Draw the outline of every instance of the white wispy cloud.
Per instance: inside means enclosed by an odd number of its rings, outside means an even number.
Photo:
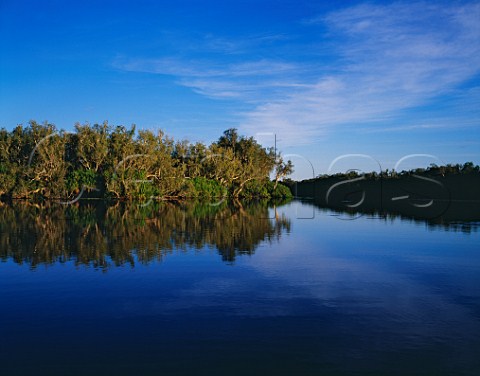
[[[258,102],[264,99],[265,95],[269,96],[280,88],[289,87],[299,87],[301,83],[284,78],[297,76],[307,68],[300,68],[298,64],[264,59],[253,61],[243,61],[227,64],[214,60],[193,59],[189,61],[171,57],[155,59],[147,58],[139,58],[129,59],[118,57],[113,63],[114,67],[125,71],[140,72],[177,76],[179,84],[190,88],[197,93],[214,98],[237,98],[249,102]]]
[[[244,53],[237,55],[235,61],[226,64],[222,56],[191,60],[171,58],[149,59],[116,59],[115,66],[120,69],[170,75],[177,77],[178,83],[210,98],[237,100],[250,104],[250,110],[242,114],[243,118],[240,128],[250,134],[260,131],[280,133],[287,144],[299,144],[311,142],[336,130],[357,125],[391,129],[391,124],[402,120],[402,111],[428,104],[444,95],[454,92],[457,87],[480,74],[480,3],[446,4],[415,3],[405,2],[386,5],[362,4],[308,20],[303,25],[314,45],[328,46],[328,62],[321,57],[315,58],[317,51],[310,51],[311,58],[306,62],[279,59],[273,51],[266,49],[265,56],[270,53],[271,58],[253,59]],[[231,54],[238,43],[212,37],[208,42],[216,48],[222,49]],[[468,103],[479,103],[480,91],[473,89]],[[415,124],[400,124],[405,129],[426,128]],[[454,107],[449,116],[455,120]],[[302,55],[309,55],[304,49]]]
[[[379,129],[386,120],[400,119],[402,110],[424,105],[436,97],[450,92],[458,85],[478,74],[480,70],[480,24],[476,20],[480,19],[480,4],[471,4],[460,7],[448,7],[424,4],[396,4],[383,6],[363,5],[333,13],[313,21],[327,27],[333,38],[338,40],[337,52],[339,59],[338,72],[331,77],[319,77],[316,85],[288,96],[283,100],[257,107],[247,115],[243,127],[249,131],[261,127],[266,130],[286,134],[291,143],[307,142],[343,125],[378,122]]]

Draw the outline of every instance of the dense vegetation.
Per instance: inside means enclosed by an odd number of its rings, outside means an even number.
[[[60,199],[67,203],[82,197],[122,198],[136,198],[140,199],[200,197],[204,198],[227,197],[287,197],[291,195],[289,189],[278,182],[293,171],[290,161],[285,162],[271,149],[264,148],[251,137],[240,136],[235,129],[226,130],[217,141],[208,146],[202,143],[190,143],[186,141],[175,141],[160,131],[156,133],[146,130],[136,132],[135,127],[111,126],[107,124],[75,124],[75,132],[58,131],[54,124],[31,122],[25,127],[19,125],[10,132],[4,129],[0,129],[0,197],[5,198],[46,199]],[[273,172],[274,180],[269,178]]]

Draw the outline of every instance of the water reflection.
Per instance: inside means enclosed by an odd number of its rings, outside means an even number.
[[[428,178],[413,175],[399,179],[369,179],[357,178],[353,179],[337,178],[301,182],[294,186],[294,190],[299,197],[308,198],[307,202],[319,208],[335,210],[340,213],[340,217],[344,219],[353,219],[363,216],[388,219],[399,218],[420,223],[424,223],[430,228],[437,228],[449,231],[459,231],[467,233],[478,230],[480,222],[480,199],[478,195],[478,188],[480,183],[479,176],[443,178],[439,176]]]
[[[328,205],[321,199],[316,198],[314,199],[302,199],[303,204],[312,206],[324,213],[329,213],[333,211],[338,218],[346,220],[353,220],[363,217],[379,220],[389,221],[400,220],[424,225],[431,230],[438,229],[444,231],[468,233],[477,232],[480,228],[480,201],[457,201],[441,202],[437,200],[432,201],[435,204],[430,207],[419,208],[414,206],[416,202],[395,203],[395,205],[390,203],[386,204],[381,202],[376,203],[364,202],[360,206],[353,208],[347,207],[347,204],[340,202]],[[438,210],[438,206],[442,206],[442,211]]]
[[[238,255],[254,253],[257,246],[264,241],[278,240],[283,232],[290,232],[290,220],[280,216],[269,218],[269,206],[264,202],[242,203],[238,201],[215,206],[207,203],[195,202],[172,203],[168,202],[155,203],[144,207],[138,204],[118,202],[111,204],[97,202],[66,206],[55,204],[35,205],[24,202],[16,202],[0,206],[0,259],[5,260],[10,258],[17,263],[28,263],[33,267],[45,263],[73,261],[77,264],[84,264],[102,268],[112,265],[130,264],[134,266],[135,262],[148,263],[153,260],[161,260],[170,253],[192,249],[199,250],[207,246],[216,248],[224,261],[233,263]]]
[[[86,204],[69,207],[50,205],[39,207],[18,203],[0,207],[0,247],[5,263],[0,264],[0,347],[0,362],[3,374],[14,375],[132,375],[266,375],[477,375],[480,368],[480,270],[479,233],[453,232],[459,222],[429,227],[428,222],[396,216],[363,215],[352,221],[341,221],[335,217],[346,213],[316,208],[295,201],[276,209],[263,204],[233,203],[219,207],[198,203],[162,203],[152,208],[122,203],[114,205]],[[20,267],[11,260],[33,266],[45,263],[50,267]],[[76,265],[96,265],[107,273]],[[108,267],[132,264],[136,267]],[[238,257],[254,253],[254,257]]]

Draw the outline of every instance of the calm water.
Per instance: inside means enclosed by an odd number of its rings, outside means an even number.
[[[0,369],[2,375],[270,375],[480,375],[480,232],[478,223],[435,224],[392,217],[364,215],[354,220],[346,220],[344,215],[304,203],[293,202],[275,209],[260,205],[235,205],[167,204],[144,207],[134,205],[63,207],[56,205],[41,208],[20,204],[0,206]]]

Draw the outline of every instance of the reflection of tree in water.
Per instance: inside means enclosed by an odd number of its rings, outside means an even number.
[[[441,215],[429,217],[426,209],[427,216],[413,215],[408,205],[398,206],[396,211],[385,207],[368,207],[350,208],[346,209],[337,206],[333,207],[328,206],[323,203],[316,201],[309,202],[305,201],[303,205],[312,205],[322,212],[329,213],[333,211],[344,218],[353,220],[358,218],[364,216],[390,222],[397,220],[424,225],[431,230],[438,230],[454,232],[461,232],[466,234],[473,233],[480,231],[480,202],[476,201],[467,201],[463,202],[459,201],[448,203],[448,209],[444,211]]]
[[[279,238],[284,230],[290,231],[290,220],[283,218],[268,219],[268,208],[265,204],[257,203],[242,204],[238,202],[214,206],[203,203],[186,202],[178,204],[163,202],[145,206],[118,202],[112,206],[97,203],[66,206],[55,204],[39,206],[20,201],[12,204],[0,206],[0,258],[4,260],[11,259],[18,263],[27,263],[33,267],[42,263],[64,262],[72,260],[77,264],[86,264],[103,268],[111,264],[118,265],[129,264],[133,266],[135,262],[147,263],[154,260],[160,260],[167,254],[174,252],[186,252],[191,249],[200,250],[206,246],[215,247],[224,261],[233,262],[238,254],[253,254],[257,246],[263,241],[271,241]]]

